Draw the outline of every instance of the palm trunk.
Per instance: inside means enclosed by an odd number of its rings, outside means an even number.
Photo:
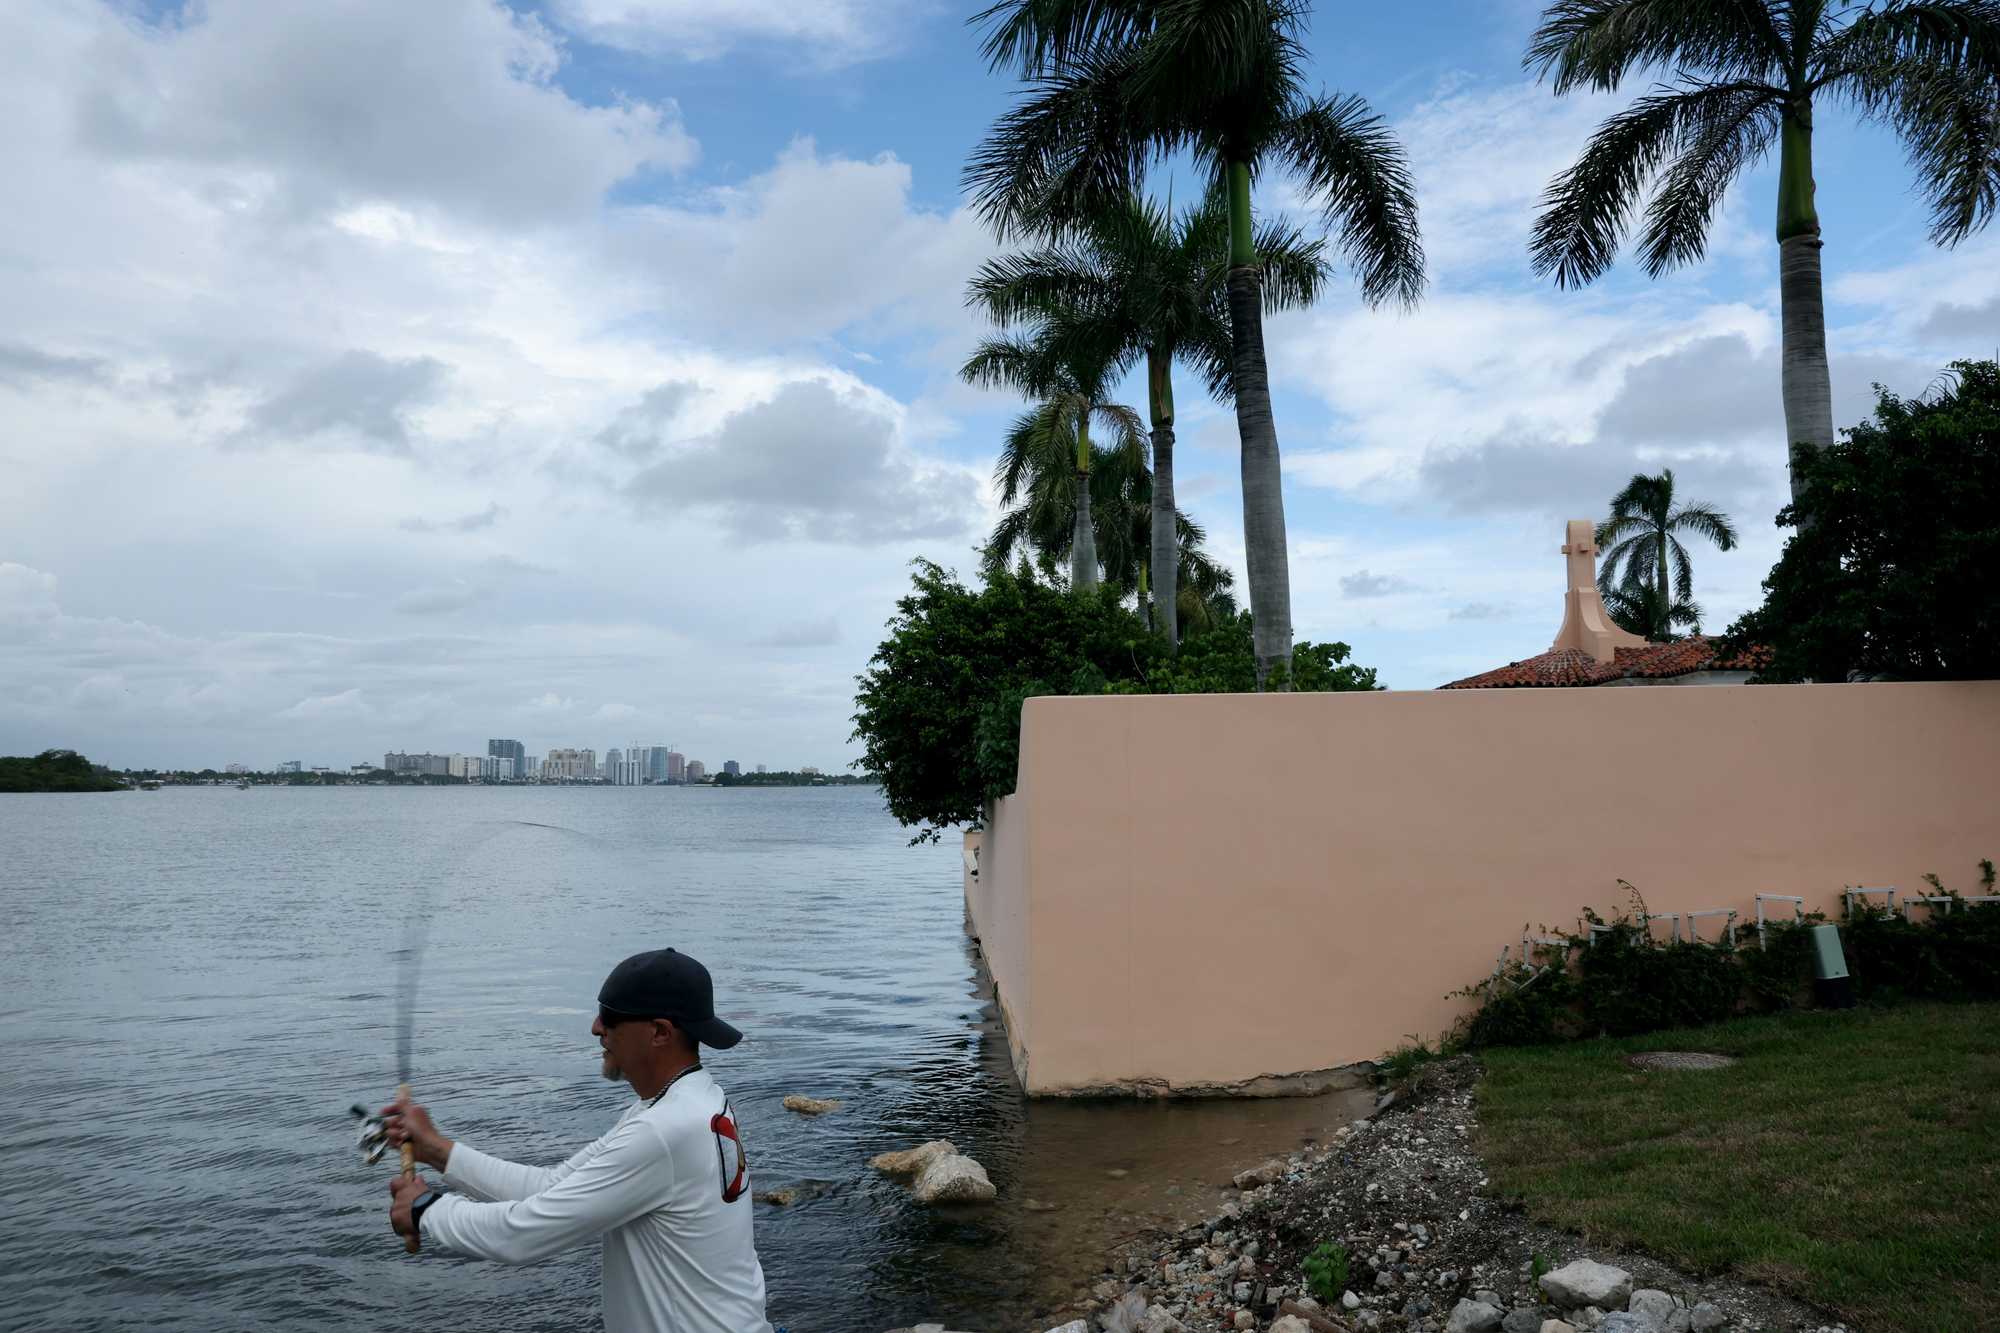
[[[1175,436],[1170,355],[1157,348],[1148,348],[1149,394],[1153,472],[1150,523],[1150,566],[1156,609],[1151,621],[1153,629],[1164,636],[1170,652],[1177,643],[1178,538],[1173,463]]]
[[[1276,671],[1275,689],[1288,689],[1292,636],[1289,579],[1279,448],[1270,398],[1261,316],[1261,277],[1252,239],[1248,164],[1234,161],[1229,166],[1231,245],[1228,297],[1231,320],[1235,401],[1239,429],[1245,551],[1259,686],[1265,687]]]
[[[1073,528],[1071,562],[1071,586],[1076,591],[1095,589],[1098,583],[1098,574],[1091,509],[1088,421],[1087,416],[1079,420],[1077,434],[1077,461],[1075,481],[1075,518]]]
[[[1649,636],[1662,643],[1671,637],[1672,615],[1672,601],[1669,577],[1667,535],[1665,529],[1661,528],[1658,534],[1659,548],[1658,558],[1659,618],[1656,635]]]
[[[1787,111],[1781,138],[1781,171],[1777,230],[1781,251],[1782,398],[1786,423],[1792,502],[1797,507],[1804,493],[1795,456],[1831,447],[1835,440],[1822,284],[1820,227],[1813,196],[1811,103],[1802,100]]]

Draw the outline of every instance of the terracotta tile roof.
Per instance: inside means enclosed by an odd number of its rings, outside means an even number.
[[[1679,641],[1636,648],[1617,647],[1612,663],[1601,663],[1578,649],[1557,649],[1439,687],[1445,689],[1596,686],[1622,678],[1670,678],[1704,670],[1753,670],[1769,661],[1768,650],[1757,647],[1725,659],[1716,656],[1716,641],[1706,636],[1695,636]]]

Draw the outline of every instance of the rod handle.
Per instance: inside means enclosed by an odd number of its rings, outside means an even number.
[[[415,1160],[414,1145],[406,1140],[400,1147],[401,1174],[407,1179],[415,1177]],[[413,1254],[419,1252],[421,1243],[418,1235],[412,1234],[404,1238],[406,1252]],[[396,1100],[399,1104],[407,1102],[410,1095],[409,1085],[403,1084],[398,1087]]]

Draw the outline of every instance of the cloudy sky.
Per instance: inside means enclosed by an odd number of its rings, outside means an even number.
[[[20,0],[0,7],[0,312],[0,754],[65,744],[117,765],[351,763],[391,749],[480,750],[491,735],[547,747],[673,743],[696,758],[835,768],[851,760],[851,689],[918,554],[968,570],[993,508],[988,479],[1010,400],[957,385],[951,372],[980,330],[961,308],[963,279],[995,247],[962,205],[960,163],[1014,89],[982,67],[961,6],[938,0],[189,0]],[[1529,273],[1524,248],[1536,195],[1616,99],[1555,99],[1518,69],[1535,6],[1520,0],[1423,0],[1415,7],[1320,5],[1315,78],[1369,99],[1398,129],[1415,163],[1433,285],[1414,314],[1367,311],[1344,280],[1321,308],[1270,323],[1300,637],[1345,640],[1395,688],[1422,688],[1545,649],[1560,620],[1562,520],[1596,515],[1632,471],[1673,465],[1686,493],[1724,506],[1747,536],[1738,553],[1696,553],[1698,597],[1717,626],[1751,603],[1776,550],[1783,491],[1771,165],[1732,194],[1707,263],[1657,284],[1624,267],[1585,293],[1557,293]],[[1875,382],[1918,393],[1951,357],[1991,354],[2000,336],[2000,245],[1932,249],[1894,140],[1831,109],[1821,120],[1819,174],[1838,421],[1857,419]],[[1241,561],[1233,418],[1182,386],[1181,496],[1230,562]]]

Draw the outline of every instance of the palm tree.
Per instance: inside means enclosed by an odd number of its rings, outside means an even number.
[[[1676,637],[1672,630],[1677,626],[1696,634],[1700,634],[1702,610],[1692,599],[1676,596],[1666,602],[1662,602],[1658,586],[1651,584],[1617,586],[1603,591],[1603,601],[1610,618],[1620,627],[1656,643],[1669,642]]]
[[[993,66],[1015,65],[1035,86],[994,128],[965,172],[979,210],[1003,232],[1056,232],[1107,212],[1138,188],[1147,164],[1186,151],[1229,200],[1230,239],[1227,284],[1233,386],[1240,439],[1245,549],[1260,681],[1288,675],[1292,631],[1281,470],[1262,331],[1262,280],[1251,209],[1252,181],[1275,170],[1295,177],[1357,271],[1367,301],[1416,301],[1424,281],[1413,188],[1400,146],[1360,97],[1309,97],[1304,85],[1306,0],[1000,0],[976,18],[989,26],[984,50]]]
[[[1219,400],[1229,399],[1233,365],[1226,291],[1229,263],[1229,217],[1227,195],[1211,189],[1204,201],[1178,215],[1129,194],[1102,214],[1084,218],[1073,231],[1029,250],[985,263],[969,286],[968,303],[979,306],[1000,325],[1063,313],[1082,338],[1117,349],[1115,374],[1146,364],[1152,457],[1151,500],[1158,516],[1175,514],[1173,363],[1181,359],[1202,375]],[[1263,304],[1271,311],[1311,304],[1328,276],[1322,242],[1308,239],[1292,227],[1266,223],[1255,239],[1264,267]],[[1178,588],[1175,523],[1149,522],[1151,587]],[[1154,626],[1171,646],[1179,641],[1176,598],[1162,597],[1155,608]]]
[[[1596,528],[1596,545],[1605,552],[1597,577],[1598,588],[1615,622],[1659,642],[1672,637],[1671,625],[1684,624],[1699,632],[1700,609],[1692,600],[1692,561],[1676,534],[1686,533],[1712,541],[1721,552],[1734,549],[1738,536],[1729,518],[1713,506],[1702,502],[1675,503],[1673,470],[1665,468],[1658,476],[1636,475],[1612,498],[1610,518]]]
[[[1090,484],[1094,547],[1104,583],[1133,598],[1140,610],[1153,618],[1156,630],[1161,608],[1194,598],[1201,625],[1209,621],[1200,611],[1233,584],[1233,576],[1206,553],[1202,528],[1184,515],[1175,513],[1177,596],[1155,598],[1147,566],[1157,508],[1150,472],[1134,451],[1094,445]],[[1021,499],[1001,515],[982,553],[987,570],[1006,569],[1026,560],[1048,577],[1072,558],[1075,529],[1073,462],[1066,448],[1029,457],[1014,481]],[[998,479],[1004,492],[1010,471],[1010,459],[1003,457]]]
[[[1046,488],[1066,471],[1071,495],[1071,588],[1081,591],[1097,586],[1099,575],[1092,516],[1092,464],[1097,455],[1089,436],[1093,421],[1110,432],[1112,447],[1143,462],[1145,435],[1137,414],[1129,407],[1108,401],[1112,363],[1108,349],[1089,345],[1058,319],[1041,320],[1031,337],[984,340],[960,371],[965,381],[990,387],[1006,384],[1037,402],[1019,417],[1007,435],[996,474],[1004,507],[1022,500],[1045,509],[1053,502]]]
[[[1730,184],[1778,143],[1780,160],[1775,234],[1780,248],[1782,388],[1789,451],[1829,448],[1834,441],[1812,153],[1815,104],[1838,96],[1865,118],[1884,122],[1901,137],[1931,209],[1931,239],[1948,247],[1987,223],[2000,201],[2000,114],[1994,83],[2000,71],[2000,6],[1986,0],[1557,0],[1547,5],[1524,60],[1561,94],[1580,87],[1612,91],[1631,73],[1647,69],[1672,77],[1602,124],[1577,159],[1547,190],[1533,240],[1534,267],[1564,287],[1587,284],[1609,269],[1628,224],[1654,182],[1640,238],[1641,265],[1655,277],[1703,257],[1715,212]],[[1792,502],[1801,500],[1800,468],[1791,467]]]

